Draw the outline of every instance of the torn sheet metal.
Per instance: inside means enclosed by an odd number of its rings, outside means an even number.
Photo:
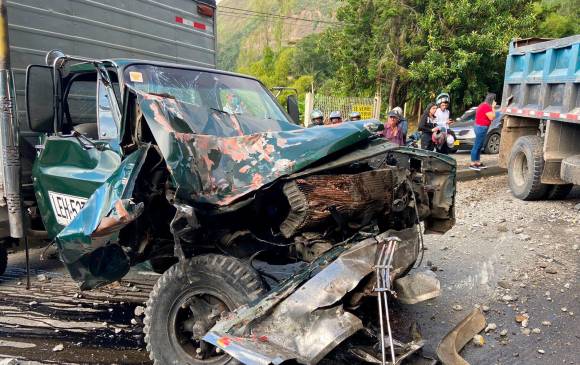
[[[177,196],[187,203],[206,203],[219,206],[225,206],[281,177],[298,171],[331,154],[368,139],[382,126],[378,121],[351,122],[330,126],[304,129],[290,123],[279,121],[274,125],[260,125],[245,119],[244,115],[231,114],[221,111],[205,108],[203,113],[193,105],[168,97],[145,93],[135,90],[142,113],[162,152],[178,189]]]
[[[459,323],[457,325],[452,331],[447,334],[437,347],[437,355],[440,361],[445,365],[468,365],[470,364],[466,361],[458,354],[465,345],[472,340],[474,336],[484,330],[486,326],[486,320],[481,310],[482,309],[474,309],[470,314]]]
[[[144,161],[149,145],[144,145],[124,159],[118,168],[91,196],[83,208],[73,220],[56,236],[56,243],[60,253],[61,259],[67,267],[74,280],[81,282],[81,289],[90,289],[118,279],[125,275],[129,269],[129,259],[120,246],[113,243],[117,238],[119,230],[133,220],[137,218],[143,209],[142,205],[135,205],[130,200],[137,176]]]
[[[233,320],[220,321],[203,339],[217,346],[245,364],[277,364],[293,359],[305,364],[314,364],[318,362],[341,342],[363,327],[361,319],[344,310],[340,302],[343,297],[352,290],[366,277],[373,272],[377,243],[377,239],[371,238],[354,245],[329,264],[326,257],[321,263],[318,259],[313,265],[328,264],[319,273],[284,299],[275,297],[276,293],[263,299],[260,303],[269,303],[268,307],[262,307],[265,311],[255,309],[259,306],[242,309]],[[290,279],[285,285],[291,285],[295,279]],[[249,319],[252,325],[245,325]]]

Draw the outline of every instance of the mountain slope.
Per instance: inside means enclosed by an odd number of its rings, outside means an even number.
[[[218,62],[220,69],[233,70],[260,59],[263,51],[267,47],[277,50],[281,47],[295,43],[306,36],[321,31],[332,25],[323,22],[333,20],[340,0],[321,0],[315,1],[305,0],[221,0],[218,5]],[[280,15],[285,18],[266,15],[266,13]],[[234,9],[246,9],[252,12],[236,10]],[[308,21],[298,20],[294,18],[308,19]]]

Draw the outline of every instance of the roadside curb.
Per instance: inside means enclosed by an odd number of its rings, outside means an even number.
[[[467,168],[463,169],[457,171],[456,180],[459,181],[467,181],[474,180],[479,178],[486,177],[501,175],[507,173],[507,169],[494,165],[480,171],[471,170]]]

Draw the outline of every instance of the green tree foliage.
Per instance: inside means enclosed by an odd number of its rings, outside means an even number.
[[[536,35],[540,37],[548,37],[557,38],[580,34],[580,3],[576,0],[544,0],[535,4],[535,8],[537,16],[540,21],[537,33]]]
[[[454,105],[462,107],[477,104],[488,91],[501,91],[506,57],[510,41],[514,38],[529,36],[535,22],[533,10],[528,0],[459,0],[455,1],[439,0],[430,0],[424,11],[416,15],[419,30],[413,38],[413,42],[425,47],[425,51],[420,60],[410,64],[408,77],[411,83],[409,90],[410,96],[431,101],[440,91],[446,91],[452,95]]]
[[[392,106],[410,102],[424,105],[441,92],[451,93],[453,110],[456,114],[480,102],[488,91],[500,93],[502,89],[506,56],[510,41],[515,38],[538,37],[560,37],[580,33],[580,7],[577,0],[430,0],[334,0],[338,4],[337,11],[332,13],[332,20],[340,23],[328,27],[325,31],[306,36],[295,44],[273,41],[251,62],[247,56],[242,63],[238,60],[236,70],[250,74],[262,80],[270,87],[279,86],[294,87],[301,93],[314,89],[325,94],[360,96],[371,96],[380,91],[385,103]],[[284,6],[284,1],[245,0],[257,4],[261,2],[290,15],[296,6],[302,9],[317,7],[306,0],[293,0],[291,5]],[[332,0],[320,0],[331,9]],[[273,31],[271,37],[281,39],[280,34]]]

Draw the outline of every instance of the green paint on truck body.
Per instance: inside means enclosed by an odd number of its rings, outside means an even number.
[[[121,95],[133,94],[140,111],[166,164],[176,191],[175,204],[189,205],[197,209],[221,210],[250,198],[255,192],[303,170],[331,162],[348,153],[367,147],[382,126],[378,121],[349,122],[337,125],[305,129],[290,122],[289,118],[262,84],[249,77],[211,70],[126,60],[114,60],[100,64],[116,71]],[[117,280],[126,274],[132,261],[118,242],[119,231],[97,239],[93,235],[105,217],[117,216],[116,202],[131,199],[135,182],[150,146],[139,141],[137,151],[124,156],[118,140],[101,141],[79,136],[57,134],[45,138],[33,168],[33,180],[40,213],[51,238],[56,238],[61,258],[74,278],[85,290]],[[384,142],[384,153],[400,151],[402,155],[435,160],[449,172],[443,197],[445,207],[437,217],[443,221],[454,221],[453,209],[455,192],[455,160],[430,152],[406,149]],[[91,71],[87,64],[71,67],[70,73]],[[119,136],[135,127],[121,124]],[[225,102],[237,98],[242,101],[230,107]],[[129,110],[126,104],[119,110]],[[227,94],[234,89],[237,95]]]

